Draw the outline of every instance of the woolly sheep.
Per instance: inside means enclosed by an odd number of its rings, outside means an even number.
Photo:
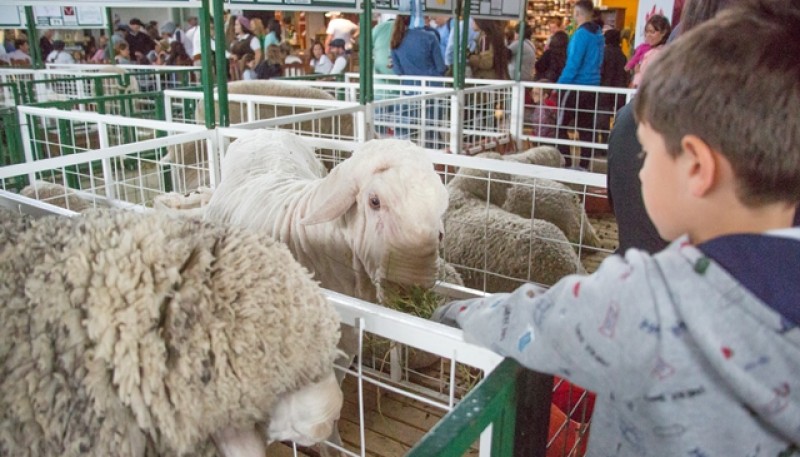
[[[228,93],[261,96],[284,97],[292,99],[336,100],[331,95],[320,89],[266,80],[236,81],[228,84]],[[198,174],[203,172],[197,166],[208,156],[204,151],[198,151],[194,142],[176,147],[171,147],[168,154],[164,159],[165,162],[183,166],[178,172],[182,175],[179,181],[180,191],[188,191],[205,182]],[[324,117],[316,121],[306,121],[299,123],[294,123],[289,127],[299,131],[312,132],[315,136],[351,138],[355,135],[352,116]],[[310,112],[313,110],[302,106],[284,106],[258,105],[254,117],[259,120]],[[247,105],[241,102],[229,101],[229,124],[232,126],[246,122]],[[198,104],[195,113],[195,120],[199,123],[204,123],[205,111],[202,104]],[[215,102],[215,109],[218,115],[218,106]]]
[[[450,206],[445,219],[445,230],[447,234],[444,244],[444,256],[450,263],[461,266],[461,275],[467,287],[494,292],[505,292],[515,290],[522,282],[529,281],[549,285],[554,283],[565,275],[584,272],[577,255],[560,229],[551,223],[540,219],[526,219],[506,211],[492,204],[478,199],[463,189],[450,187]],[[492,272],[485,275],[482,271]]]
[[[326,170],[303,138],[284,131],[260,130],[231,144],[221,166],[222,180],[212,197],[206,212],[207,219],[250,228],[272,236],[287,244],[297,260],[312,271],[323,286],[345,294],[373,302],[379,299],[378,286],[384,282],[425,286],[432,286],[437,272],[438,246],[443,230],[442,218],[447,207],[447,193],[424,150],[407,141],[393,140],[373,140],[362,145],[354,154],[326,175]]]
[[[478,169],[461,169],[447,187],[462,189],[480,199],[527,219],[533,217],[551,222],[561,229],[571,242],[588,246],[600,246],[600,241],[589,220],[577,194],[564,184],[547,179],[522,177],[504,173],[491,172],[491,179],[489,183],[490,172]],[[563,163],[563,158],[557,149],[544,145],[522,153],[502,156],[496,153],[482,153],[479,157],[545,166],[558,166]]]
[[[264,422],[273,413],[272,439],[297,439],[307,444],[328,435],[341,405],[341,394],[332,374],[339,324],[337,315],[307,271],[296,263],[286,248],[270,238],[243,230],[164,214],[93,210],[78,218],[45,217],[36,221],[6,212],[0,213],[0,386],[0,455],[47,456],[110,455],[140,457],[147,455],[182,456],[211,456],[217,446],[224,456],[264,457]],[[305,421],[291,410],[297,394],[321,385],[332,400],[314,422]]]
[[[34,184],[27,186],[20,191],[20,195],[45,202],[66,209],[77,212],[82,212],[94,207],[101,202],[83,199],[72,189],[59,184],[52,183],[45,181],[35,181]]]

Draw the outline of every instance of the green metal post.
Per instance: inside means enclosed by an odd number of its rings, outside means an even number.
[[[359,52],[360,99],[360,104],[363,105],[370,103],[374,100],[373,83],[372,38],[371,30],[372,20],[372,0],[367,0],[363,2],[363,10],[360,17]]]
[[[463,15],[461,35],[456,37],[460,40],[457,44],[454,54],[454,65],[457,71],[453,73],[457,76],[454,81],[455,89],[463,89],[465,85],[466,53],[468,46],[468,41],[470,26],[470,0],[463,0],[462,14]]]
[[[518,83],[521,79],[521,69],[523,57],[525,29],[527,25],[525,20],[526,18],[526,3],[523,3],[520,13],[519,24],[518,47],[515,65],[515,74],[510,76]]]
[[[108,62],[112,64],[115,64],[115,59],[113,42],[112,38],[115,32],[114,27],[113,19],[113,15],[110,8],[105,8],[106,21],[108,25],[106,31],[108,35],[106,54]]]
[[[204,97],[205,119],[205,124],[207,128],[214,128],[215,124],[214,99],[214,87],[212,71],[210,36],[209,13],[209,0],[201,0],[201,7],[198,16],[198,20],[201,36],[201,74]]]
[[[219,126],[226,127],[230,125],[229,116],[229,108],[227,84],[227,73],[228,67],[224,46],[225,42],[224,27],[224,7],[223,0],[212,0],[215,30],[215,39],[217,50],[215,54],[217,91],[219,111]]]
[[[25,6],[26,23],[27,27],[28,41],[33,68],[39,69],[40,68],[44,68],[43,61],[46,56],[41,56],[41,51],[38,44],[36,24],[32,6]]]

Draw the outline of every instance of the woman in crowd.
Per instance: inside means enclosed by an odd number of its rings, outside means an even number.
[[[514,32],[513,39],[507,47],[511,53],[510,60],[508,66],[509,76],[513,79],[516,74],[516,66],[518,59],[518,55],[521,50],[522,53],[522,62],[520,76],[521,81],[534,81],[535,47],[531,41],[532,31],[532,27],[524,27],[523,38],[520,35],[520,30],[525,23],[521,22],[517,26]]]
[[[468,57],[468,64],[472,71],[472,76],[476,78],[505,80],[509,79],[508,68],[510,53],[505,44],[505,40],[502,23],[499,21],[483,19],[475,19],[475,30],[479,32],[477,40],[477,44],[475,52]]]
[[[319,41],[315,41],[312,46],[312,57],[308,65],[313,69],[313,73],[320,74],[329,74],[333,66],[333,64],[330,59],[325,53],[323,45]]]
[[[540,80],[557,81],[559,78],[563,69],[566,64],[567,50],[569,37],[565,31],[557,31],[551,36],[549,45],[541,57],[535,64],[536,75],[535,80]]]
[[[259,63],[262,57],[261,44],[258,38],[252,34],[249,19],[242,15],[236,18],[234,25],[234,31],[236,35],[236,40],[230,45],[231,60],[234,65],[232,69],[234,79],[241,79],[238,77],[244,70],[242,63],[246,54],[253,54],[255,62]]]
[[[267,32],[268,32],[264,38],[264,49],[267,49],[271,45],[280,45],[282,40],[281,29],[280,23],[276,19],[270,18],[267,24]]]
[[[669,21],[666,17],[659,15],[653,15],[647,22],[645,28],[645,40],[651,47],[644,56],[641,62],[635,70],[632,86],[638,87],[648,66],[653,60],[663,49],[670,35],[671,29]]]

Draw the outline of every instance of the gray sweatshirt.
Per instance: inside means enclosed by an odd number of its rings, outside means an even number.
[[[800,455],[800,232],[796,227],[767,235],[743,235],[696,247],[681,238],[656,256],[630,249],[625,256],[610,256],[592,276],[567,276],[546,292],[532,285],[524,285],[512,293],[452,303],[437,313],[442,321],[456,320],[468,341],[486,346],[533,369],[562,376],[597,393],[587,456],[676,456],[707,457]]]

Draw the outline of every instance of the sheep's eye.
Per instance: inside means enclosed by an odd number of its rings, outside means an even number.
[[[375,197],[374,195],[369,197],[369,203],[370,207],[374,210],[380,209],[380,200],[376,195]]]

